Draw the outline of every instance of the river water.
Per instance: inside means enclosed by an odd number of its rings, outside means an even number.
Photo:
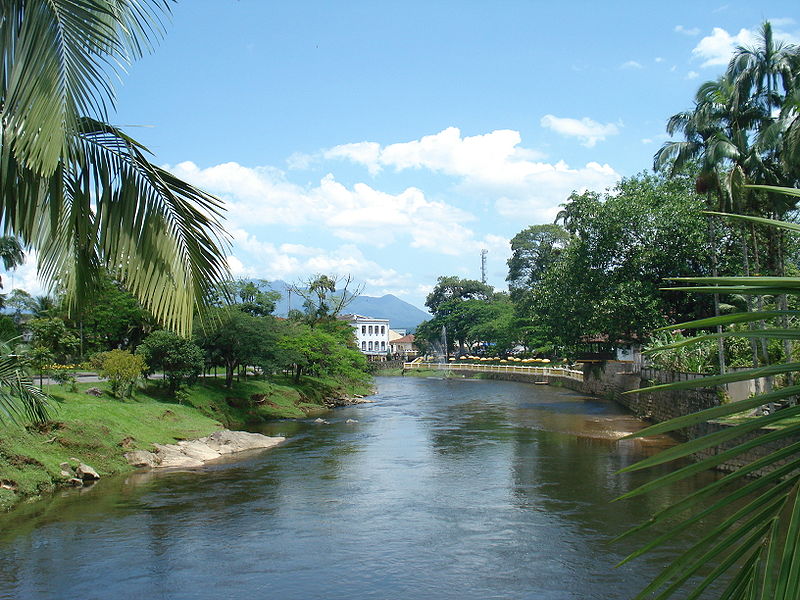
[[[83,493],[68,492],[0,516],[0,598],[5,599],[207,599],[465,599],[608,600],[630,598],[668,561],[673,551],[668,549],[615,570],[613,564],[635,547],[608,541],[673,498],[665,496],[611,504],[611,500],[645,480],[643,475],[618,475],[614,472],[669,442],[614,441],[621,434],[643,426],[613,403],[583,396],[562,388],[496,381],[403,378],[379,378],[375,404],[338,409],[326,416],[330,424],[286,420],[272,424],[263,432],[291,436],[283,446],[189,472],[129,475],[105,480]],[[671,493],[676,497],[687,494],[693,482]]]

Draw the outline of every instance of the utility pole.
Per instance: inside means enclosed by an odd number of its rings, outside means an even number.
[[[481,249],[481,282],[486,285],[486,258],[488,253],[488,249]]]

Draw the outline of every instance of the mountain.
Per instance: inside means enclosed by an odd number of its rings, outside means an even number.
[[[391,294],[380,297],[359,295],[345,308],[345,313],[353,313],[376,318],[389,319],[391,328],[412,331],[422,322],[431,318],[429,314]],[[281,299],[276,303],[275,315],[285,317],[290,307],[294,309],[302,309],[301,299],[288,293],[289,285],[283,281],[278,280],[267,283],[267,287],[281,294]]]
[[[429,314],[391,294],[380,297],[358,296],[345,308],[346,312],[378,318],[389,319],[391,329],[405,329],[412,332],[421,322],[432,318]]]

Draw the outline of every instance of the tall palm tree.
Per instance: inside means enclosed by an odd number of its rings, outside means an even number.
[[[108,122],[108,108],[114,101],[113,81],[126,65],[152,48],[153,43],[162,33],[162,20],[169,10],[169,0],[4,0],[0,5],[0,218],[5,234],[17,237],[24,247],[37,251],[39,274],[65,293],[70,308],[78,312],[83,298],[93,290],[102,269],[111,270],[162,324],[184,335],[190,331],[194,310],[228,274],[225,253],[229,240],[220,223],[223,209],[220,201],[149,162],[147,149]]]

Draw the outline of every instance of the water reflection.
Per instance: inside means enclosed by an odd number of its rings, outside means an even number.
[[[616,439],[621,432],[634,430],[642,425],[611,403],[582,397],[567,390],[502,382],[395,379],[381,379],[378,404],[336,410],[324,425],[307,420],[275,422],[264,431],[292,437],[280,448],[197,470],[160,474],[138,474],[102,481],[87,494],[67,493],[0,517],[0,598],[210,598],[247,596],[293,598],[465,598],[608,599],[630,597],[658,566],[654,559],[619,571],[610,568],[625,550],[606,546],[607,540],[670,499],[665,497],[618,505],[609,502],[641,481],[641,474],[615,475],[616,470],[653,451],[653,447]]]

